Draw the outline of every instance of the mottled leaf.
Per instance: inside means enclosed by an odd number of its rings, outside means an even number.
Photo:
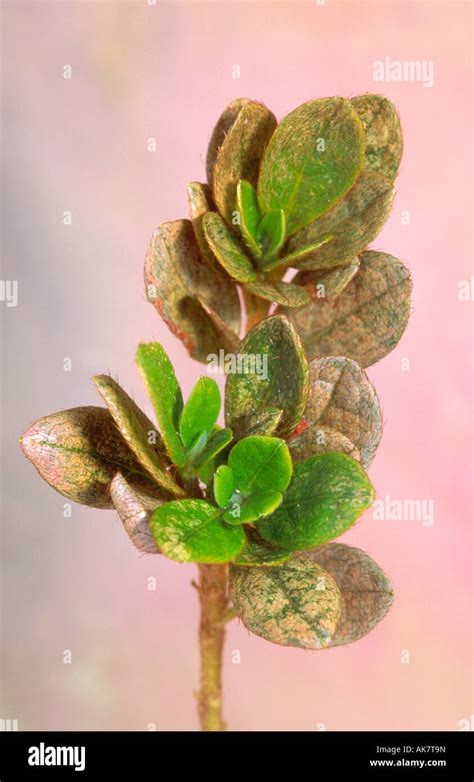
[[[244,421],[242,418],[242,427],[248,436],[252,435],[271,436],[275,434],[283,415],[283,410],[271,407],[258,409],[255,413],[249,415]]]
[[[108,410],[91,406],[73,408],[44,417],[34,422],[19,439],[24,454],[33,464],[43,479],[59,493],[76,502],[96,508],[113,508],[110,493],[110,483],[117,472],[121,472],[130,483],[142,486],[154,494],[159,490],[150,480],[123,438]]]
[[[203,217],[203,227],[206,238],[215,255],[228,274],[234,279],[239,282],[247,282],[255,279],[256,273],[255,269],[242,244],[234,234],[227,227],[220,215],[214,212],[211,212]]]
[[[200,255],[204,261],[221,275],[222,271],[219,263],[215,257],[204,235],[202,220],[205,214],[215,209],[212,199],[211,191],[209,185],[196,182],[192,182],[188,184],[188,191],[189,213]]]
[[[342,453],[324,453],[294,465],[293,478],[284,496],[283,502],[272,515],[258,521],[256,525],[258,533],[266,540],[272,544],[296,551],[321,545],[334,539],[349,529],[364,511],[373,503],[374,491],[363,469],[358,462]]]
[[[160,553],[151,532],[150,521],[152,513],[162,502],[137,488],[132,488],[121,474],[117,473],[110,486],[110,492],[113,504],[133,545],[142,553]]]
[[[245,527],[246,541],[245,546],[233,562],[235,565],[252,567],[259,566],[272,566],[281,564],[292,558],[293,554],[285,549],[275,547],[262,540],[251,526]]]
[[[243,98],[239,98],[232,101],[224,110],[220,116],[215,126],[208,146],[206,164],[207,181],[211,184],[213,171],[218,151],[243,106],[252,103],[251,99]]]
[[[223,344],[221,334],[201,305],[203,300],[237,335],[240,331],[241,308],[237,290],[223,270],[214,270],[200,256],[190,220],[179,220],[161,225],[152,238],[145,261],[145,281],[148,301],[152,302],[172,332],[182,341],[193,358],[205,362],[208,355],[217,352]]]
[[[369,251],[362,254],[360,270],[345,289],[335,301],[315,301],[299,309],[278,308],[278,313],[285,315],[290,319],[300,336],[309,359],[323,356],[342,355],[354,359],[362,367],[366,367],[381,359],[397,345],[406,327],[410,312],[410,297],[412,285],[409,271],[399,260],[387,254]]]
[[[386,575],[368,554],[357,548],[342,544],[334,543],[321,548],[308,551],[303,554],[314,563],[324,568],[335,580],[341,593],[342,611],[335,633],[329,645],[334,646],[351,643],[358,640],[369,632],[384,618],[393,601],[393,589]]]
[[[288,236],[307,225],[328,210],[344,196],[354,183],[361,171],[364,160],[364,131],[361,121],[348,100],[338,97],[313,100],[301,105],[284,118],[273,135],[262,160],[258,186],[259,200],[263,211],[280,208],[285,212]]]
[[[204,432],[208,434],[213,430],[219,415],[221,404],[220,390],[216,382],[208,377],[201,377],[194,386],[182,410],[179,422],[179,431],[183,445],[188,449],[199,433]]]
[[[248,182],[242,180],[238,183],[237,190],[237,207],[240,214],[240,227],[243,240],[248,247],[255,258],[260,258],[262,254],[262,250],[258,242],[257,235],[257,229],[262,217],[259,207],[257,195],[253,186]]]
[[[299,462],[319,454],[329,452],[337,452],[346,454],[357,460],[361,460],[359,452],[352,442],[344,435],[334,429],[318,424],[308,426],[297,435],[289,439],[288,444],[293,462]]]
[[[257,183],[260,161],[264,151],[277,124],[274,116],[262,103],[250,102],[243,105],[228,130],[217,153],[212,176],[212,189],[214,201],[223,217],[232,226],[234,212],[238,211],[236,193],[238,182],[242,180],[246,180],[255,187]]]
[[[313,425],[330,427],[344,435],[355,445],[359,452],[362,465],[366,468],[371,464],[382,435],[382,412],[376,392],[365,373],[354,360],[342,357],[329,357],[313,361],[310,365],[310,391],[304,419]]]
[[[358,257],[348,265],[335,267],[327,270],[305,271],[298,272],[293,281],[296,285],[304,286],[306,291],[311,299],[316,300],[321,299],[332,300],[339,296],[355,276],[360,267],[360,261]]]
[[[138,346],[136,360],[154,407],[159,427],[170,457],[175,465],[182,466],[185,462],[185,451],[179,435],[179,423],[183,407],[182,393],[171,363],[163,347],[158,343],[143,343]]]
[[[116,381],[108,375],[98,375],[93,378],[95,385],[108,408],[121,434],[141,464],[152,479],[168,493],[168,499],[184,496],[184,490],[176,484],[168,471],[170,464],[166,453],[164,444],[154,425]]]
[[[381,174],[364,170],[345,197],[324,215],[293,236],[284,250],[289,254],[303,253],[299,258],[295,258],[292,264],[300,269],[326,269],[352,262],[379,234],[389,214],[393,200],[393,182]],[[319,248],[311,252],[303,252],[308,245],[319,244]],[[330,241],[325,241],[330,236]]]
[[[243,567],[231,566],[229,585],[230,596],[240,618],[247,629],[270,642],[285,646],[293,646],[309,649],[321,649],[329,644],[335,632],[341,610],[341,598],[335,581],[326,571],[303,557],[295,557],[286,563],[275,567]]]
[[[198,295],[197,299],[201,305],[204,311],[208,316],[213,325],[218,336],[219,342],[223,350],[232,353],[237,353],[240,342],[240,338],[238,333],[234,332],[228,324],[212,307],[208,306],[207,302]],[[213,355],[208,353],[207,359],[209,362],[209,355]]]
[[[245,535],[241,526],[229,526],[218,517],[223,512],[204,500],[193,500],[189,499],[166,503],[155,510],[152,516],[151,525],[154,538],[162,553],[168,557],[180,562],[195,562],[211,564],[225,563],[235,558],[245,544]]]
[[[372,94],[365,94],[351,98],[351,103],[357,112],[364,126],[366,138],[365,165],[369,170],[380,172],[393,179],[396,177],[403,151],[403,142],[399,116],[394,105],[384,96]]]
[[[273,302],[290,307],[298,307],[303,306],[312,300],[309,293],[301,286],[286,282],[254,282],[246,284],[246,289],[252,294],[268,301]]]
[[[300,342],[294,330],[287,319],[273,316],[262,321],[250,331],[241,344],[240,353],[249,357],[253,356],[259,359],[261,372],[238,372],[227,376],[225,408],[227,425],[233,430],[235,439],[245,436],[249,417],[258,416],[259,412],[269,407],[274,407],[283,411],[276,433],[284,438],[293,431],[303,414],[307,399],[309,374],[308,365]]]

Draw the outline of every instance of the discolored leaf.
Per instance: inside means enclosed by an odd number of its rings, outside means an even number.
[[[204,500],[193,500],[189,499],[167,503],[154,510],[151,522],[153,536],[162,553],[170,558],[180,562],[195,562],[211,564],[225,563],[233,559],[245,545],[245,537],[242,527],[226,525],[219,517],[223,512]]]
[[[241,344],[240,353],[246,361],[241,368],[248,369],[254,367],[254,371],[243,371],[228,375],[226,385],[225,411],[227,424],[233,430],[235,439],[245,436],[249,418],[257,416],[268,407],[274,407],[283,411],[276,433],[283,438],[293,431],[303,414],[307,399],[309,374],[308,366],[305,355],[297,335],[287,319],[273,316],[263,320],[249,332]]]
[[[183,466],[186,460],[184,448],[179,435],[179,423],[183,407],[183,400],[182,393],[171,363],[163,347],[158,343],[141,343],[137,350],[136,360],[154,407],[159,427],[168,451],[173,463],[179,466]]]
[[[258,521],[256,527],[260,536],[272,544],[292,550],[299,551],[324,544],[339,536],[353,525],[359,516],[373,503],[374,491],[363,469],[358,462],[342,453],[324,453],[294,465],[293,479],[284,496],[283,502],[272,515]]]
[[[162,502],[137,488],[132,488],[120,473],[116,474],[110,486],[110,492],[113,504],[133,545],[142,553],[160,553],[151,533],[150,522],[152,513]]]
[[[213,430],[219,415],[221,404],[220,392],[217,383],[209,377],[201,377],[196,383],[182,410],[179,422],[179,431],[183,445],[188,449],[198,435],[203,432],[209,433]]]
[[[237,207],[240,214],[240,227],[243,240],[248,247],[255,258],[260,258],[262,254],[262,250],[258,242],[257,229],[262,217],[259,207],[256,192],[252,185],[244,180],[242,180],[238,183],[237,190]]]
[[[304,553],[310,561],[322,567],[334,578],[341,593],[342,610],[335,634],[331,640],[329,646],[334,646],[351,643],[358,640],[372,630],[386,615],[393,601],[393,589],[386,575],[368,554],[357,548],[342,544],[333,543]]]
[[[296,436],[288,440],[288,444],[293,462],[300,462],[313,456],[328,452],[337,452],[346,454],[359,461],[360,457],[359,452],[352,442],[343,434],[329,427],[324,426],[317,424],[308,426]]]
[[[238,334],[232,330],[232,329],[225,320],[223,320],[213,308],[209,307],[205,300],[198,296],[196,296],[204,311],[208,316],[212,323],[218,336],[219,343],[225,351],[232,353],[237,353],[240,342],[240,338]],[[209,362],[209,355],[213,355],[208,353],[207,359]]]
[[[246,285],[246,290],[254,295],[266,300],[290,307],[299,307],[311,302],[311,295],[301,286],[285,282],[253,282]]]
[[[206,164],[207,181],[211,184],[213,169],[215,164],[217,153],[225,138],[229,130],[233,124],[243,106],[252,103],[251,99],[243,98],[239,98],[232,101],[221,114],[215,126],[208,146]]]
[[[360,261],[357,257],[353,262],[347,265],[335,267],[327,270],[309,271],[300,271],[292,281],[298,285],[305,286],[305,289],[311,299],[316,300],[321,299],[331,300],[337,298],[352,280],[360,268]]]
[[[288,254],[302,253],[300,257],[295,259],[292,264],[300,269],[326,269],[352,262],[377,237],[389,214],[393,201],[393,182],[381,174],[368,171],[363,171],[345,197],[329,211],[293,236],[289,241],[285,249]],[[303,252],[307,246],[320,243],[320,247],[312,252]]]
[[[361,264],[359,272],[334,302],[317,301],[297,310],[279,308],[277,312],[289,318],[300,336],[309,359],[323,356],[342,355],[354,359],[362,367],[366,367],[381,359],[397,345],[406,327],[410,312],[410,297],[412,285],[409,271],[399,260],[387,254],[369,251],[360,256]]]
[[[220,215],[214,212],[210,212],[203,217],[203,228],[206,239],[214,254],[224,269],[231,277],[239,282],[247,282],[255,279],[256,275],[255,269],[251,261],[237,237],[229,230]]]
[[[275,644],[310,649],[320,649],[328,646],[335,632],[341,609],[341,600],[338,588],[333,578],[319,566],[302,557],[295,557],[286,563],[275,567],[230,567],[229,591],[231,599],[245,627],[257,635]]]
[[[253,414],[251,413],[242,423],[242,427],[247,436],[253,435],[270,436],[274,435],[280,423],[283,413],[281,409],[270,407],[260,409]]]
[[[184,491],[174,480],[168,471],[170,463],[162,440],[154,425],[116,381],[108,375],[98,375],[93,378],[96,387],[107,406],[122,436],[148,474],[168,494],[167,499],[175,498],[184,496]]]
[[[293,554],[285,549],[274,547],[262,540],[251,526],[245,527],[246,541],[245,546],[233,562],[237,566],[272,566],[284,563],[292,558]]]
[[[365,94],[351,98],[351,103],[357,112],[364,126],[366,138],[365,165],[367,169],[383,173],[392,179],[396,177],[403,151],[403,142],[399,116],[393,103],[383,96],[374,94]]]
[[[381,407],[375,390],[364,371],[353,360],[339,356],[324,358],[310,362],[310,391],[304,417],[307,422],[318,427],[322,425],[330,427],[348,438],[360,452],[361,463],[366,469],[371,463],[381,439],[383,425]]]
[[[123,438],[108,410],[97,406],[73,408],[44,417],[34,422],[19,439],[24,454],[33,464],[43,479],[59,493],[76,502],[96,508],[113,508],[110,493],[110,483],[117,472],[121,472],[130,483],[148,489],[154,494],[159,490],[150,480]]]
[[[189,213],[195,237],[202,259],[220,275],[222,271],[219,263],[215,257],[204,235],[202,223],[203,218],[206,213],[215,210],[209,185],[196,182],[192,182],[188,184],[188,191]]]
[[[217,271],[200,258],[191,222],[186,219],[162,224],[152,238],[145,261],[145,278],[147,298],[156,308],[172,332],[182,341],[193,358],[204,362],[210,353],[216,353],[223,344],[219,330],[200,304],[203,300],[237,335],[240,331],[240,303],[237,290],[223,270]]]
[[[364,160],[364,131],[361,121],[348,100],[338,97],[313,100],[301,105],[284,118],[273,135],[262,159],[258,187],[258,195],[262,210],[281,209],[285,212],[287,232],[290,236],[323,214],[342,198],[355,182],[362,168]]]
[[[242,180],[246,180],[255,187],[257,183],[260,161],[264,151],[275,129],[277,123],[273,114],[262,104],[251,101],[241,107],[223,139],[216,156],[212,177],[212,188],[213,198],[221,214],[229,224],[233,225],[233,213],[238,211],[236,193],[238,182]]]

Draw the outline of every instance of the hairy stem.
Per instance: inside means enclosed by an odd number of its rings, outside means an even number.
[[[222,731],[226,728],[222,718],[222,659],[225,634],[225,625],[228,614],[227,582],[228,574],[228,569],[226,565],[211,565],[199,564],[199,582],[197,586],[201,610],[199,638],[201,661],[201,683],[198,695],[198,709],[202,731]]]

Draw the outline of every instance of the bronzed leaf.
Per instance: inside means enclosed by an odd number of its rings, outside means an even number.
[[[370,170],[380,172],[393,179],[396,177],[403,150],[403,142],[399,116],[394,105],[384,96],[372,94],[365,94],[351,98],[351,102],[360,117],[364,126],[366,135],[365,166]]]
[[[283,565],[271,567],[243,567],[231,566],[229,586],[230,596],[240,618],[247,629],[270,642],[285,646],[293,646],[309,649],[320,649],[329,645],[336,629],[341,609],[341,598],[335,581],[326,571],[303,557],[295,557]]]
[[[393,589],[386,575],[368,554],[357,548],[334,542],[321,548],[308,551],[303,553],[310,561],[321,566],[334,578],[341,593],[342,603],[341,615],[334,635],[328,646],[353,643],[368,633],[384,618],[393,601]]]
[[[288,444],[292,459],[294,463],[302,461],[316,455],[329,452],[337,452],[346,454],[357,460],[361,460],[359,452],[352,442],[344,435],[334,429],[319,424],[315,424],[306,427],[298,434],[288,440]]]
[[[360,256],[361,264],[359,272],[334,302],[317,301],[296,310],[281,307],[276,311],[290,319],[300,336],[309,359],[323,356],[340,355],[354,359],[362,367],[366,367],[381,359],[397,345],[406,327],[410,312],[410,297],[412,285],[409,271],[399,260],[387,254],[369,251]]]
[[[293,557],[293,553],[283,549],[272,546],[260,538],[254,529],[250,525],[245,527],[246,543],[242,550],[233,562],[235,565],[251,567],[262,566],[272,566],[282,564]]]
[[[142,553],[160,553],[151,532],[150,521],[152,513],[162,502],[137,488],[132,488],[119,472],[111,483],[110,492],[113,504],[133,545]]]
[[[247,291],[256,296],[265,300],[294,308],[303,306],[312,300],[309,293],[301,286],[286,282],[250,282],[245,286]]]
[[[237,335],[240,330],[240,303],[237,290],[225,272],[213,269],[200,257],[190,221],[181,220],[164,224],[154,233],[145,261],[145,281],[148,301],[152,302],[173,333],[183,342],[193,358],[204,362],[210,353],[216,353],[223,344],[221,336],[201,305],[202,299]]]
[[[332,300],[338,297],[352,280],[357,273],[360,267],[360,261],[357,257],[354,261],[347,265],[327,269],[312,271],[300,271],[293,280],[294,283],[304,287],[310,298],[316,301],[319,299]]]

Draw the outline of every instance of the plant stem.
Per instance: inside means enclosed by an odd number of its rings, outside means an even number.
[[[199,637],[201,664],[201,686],[198,695],[198,709],[202,731],[222,731],[226,728],[222,718],[222,659],[225,634],[225,620],[228,613],[227,581],[228,571],[227,565],[211,565],[199,564],[199,582],[197,586],[201,610]]]

